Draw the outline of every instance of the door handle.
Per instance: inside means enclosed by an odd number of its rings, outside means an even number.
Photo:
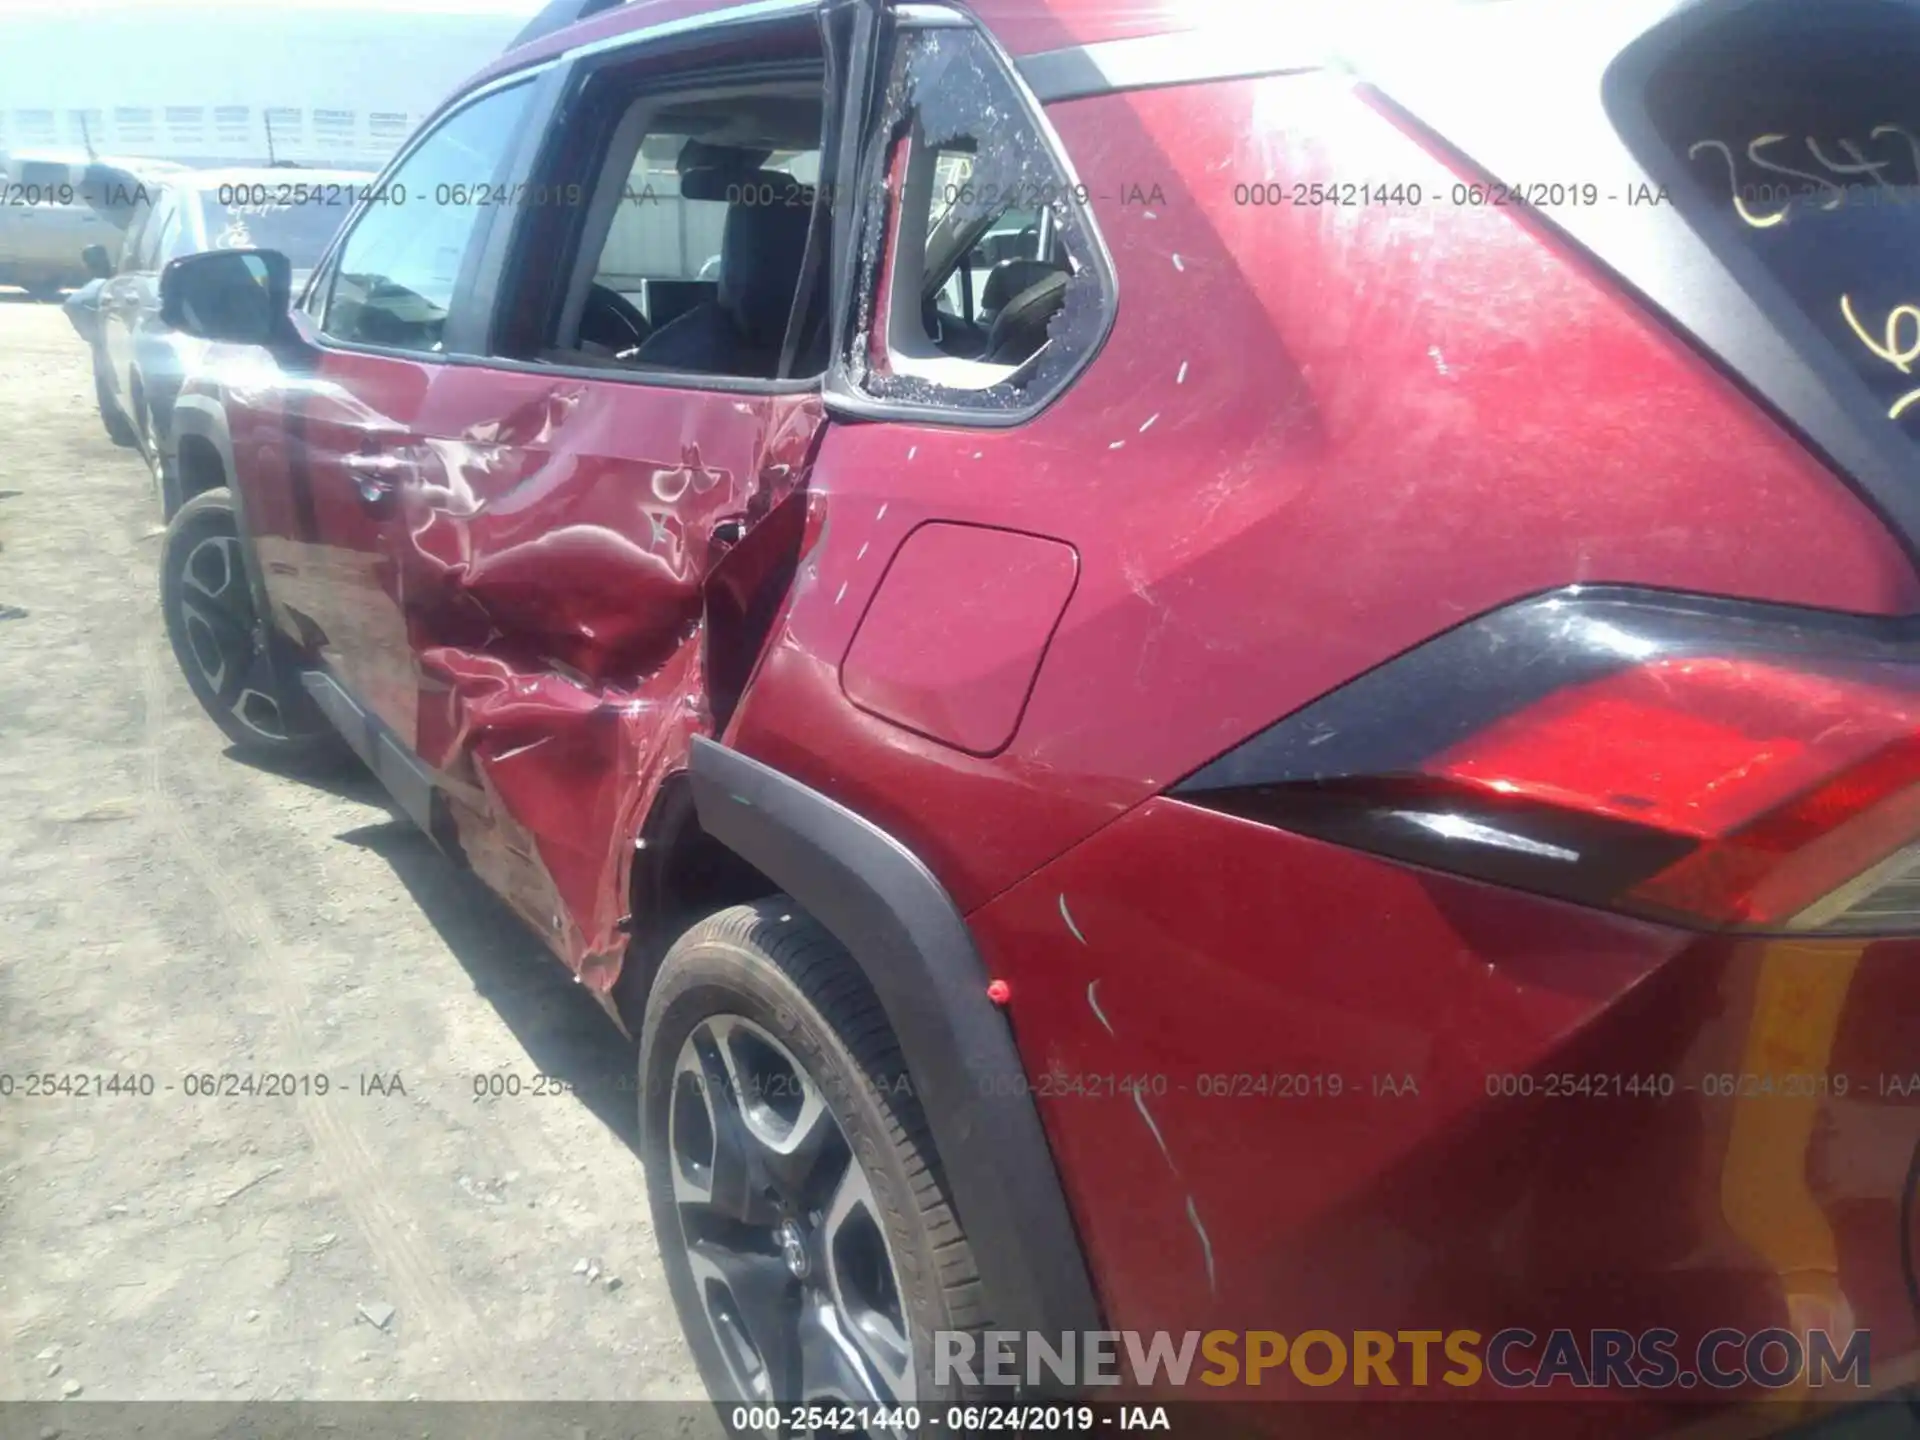
[[[405,464],[394,455],[379,453],[357,453],[344,456],[343,467],[352,478],[362,502],[370,506],[382,503],[392,495]]]

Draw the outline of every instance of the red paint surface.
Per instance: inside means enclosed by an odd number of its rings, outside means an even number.
[[[618,969],[631,844],[661,779],[683,766],[688,738],[707,728],[699,634],[703,584],[718,556],[708,537],[720,518],[769,510],[795,483],[820,419],[817,399],[753,397],[483,370],[443,370],[427,407],[436,461],[404,489],[394,530],[398,580],[420,662],[418,751],[464,800],[462,843],[499,842],[523,910],[548,905],[562,955],[610,984]]]
[[[1014,55],[1190,29],[1205,12],[1231,15],[1232,0],[1197,4],[1192,0],[976,0],[968,8],[993,30],[1000,43]],[[476,75],[469,86],[576,48],[665,24],[739,7],[741,0],[627,0],[623,5],[511,51]]]
[[[1040,537],[978,527],[934,523],[917,528],[898,549],[862,621],[841,670],[843,687],[853,703],[870,713],[973,754],[989,754],[1003,747],[1013,734],[1052,633],[1073,590],[1077,566],[1071,547]]]
[[[1916,1350],[1915,1319],[1900,1278],[1898,1197],[1920,1129],[1920,1103],[1878,1095],[1878,1076],[1920,1069],[1919,942],[1874,943],[1848,972],[1857,944],[1804,945],[1799,976],[1828,974],[1842,997],[1824,1072],[1851,1079],[1848,1096],[1713,1098],[1711,1076],[1756,1069],[1745,1046],[1766,1022],[1756,995],[1767,944],[1716,942],[1405,867],[1157,799],[969,917],[989,967],[1012,985],[1012,1021],[1115,1328],[1351,1330],[1672,1327],[1689,1343],[1711,1327],[1787,1325],[1789,1292],[1843,1295],[1881,1368]],[[1501,1075],[1674,1076],[1672,1096],[1489,1098]],[[1344,1398],[1287,1382],[1280,1371],[1240,1398]],[[1740,1111],[1774,1132],[1744,1161],[1729,1136]],[[1263,1095],[1235,1077],[1286,1079]],[[1776,1069],[1798,1069],[1804,1058],[1780,1051]],[[1756,1227],[1745,1215],[1747,1199],[1770,1217]],[[1791,1133],[1794,1109],[1807,1110],[1805,1135]]]
[[[831,427],[821,444],[812,501],[829,539],[814,552],[731,741],[902,835],[969,909],[1259,728],[1425,637],[1515,598],[1578,581],[1635,583],[1873,613],[1904,613],[1920,602],[1913,572],[1879,522],[1833,476],[1680,342],[1505,209],[1237,206],[1232,177],[1273,171],[1307,183],[1366,173],[1444,193],[1454,174],[1336,82],[1308,77],[1142,92],[1057,105],[1051,112],[1116,258],[1121,300],[1112,336],[1085,376],[1039,418],[1007,432],[887,424]],[[986,761],[901,732],[846,704],[837,671],[890,553],[927,520],[997,525],[1058,537],[1081,555],[1081,576],[1011,745]],[[1133,185],[1161,187],[1154,203],[1121,203]]]
[[[630,849],[656,791],[709,718],[698,625],[718,519],[767,513],[804,481],[808,549],[727,741],[848,806],[911,846],[969,914],[1032,1074],[1166,1080],[1164,1090],[1050,1097],[1042,1106],[1112,1323],[1152,1329],[1769,1325],[1823,1284],[1875,1333],[1876,1366],[1915,1346],[1897,1261],[1896,1195],[1917,1135],[1914,1106],[1855,1093],[1814,1105],[1804,1133],[1753,1143],[1750,1106],[1684,1091],[1658,1103],[1494,1099],[1487,1076],[1562,1071],[1699,1077],[1740,1070],[1768,1015],[1766,977],[1828,961],[1845,979],[1826,1068],[1868,1078],[1913,1066],[1920,952],[1907,942],[1791,959],[1432,875],[1152,798],[1180,776],[1332,687],[1478,612],[1571,582],[1621,582],[1885,615],[1915,610],[1920,587],[1891,537],[1843,485],[1709,366],[1576,259],[1506,209],[1246,207],[1232,190],[1245,177],[1451,185],[1453,173],[1334,81],[1299,78],[1147,91],[1056,106],[1052,117],[1094,202],[1121,284],[1114,332],[1080,381],[1037,419],[1013,429],[822,423],[820,404],[483,370],[330,359],[317,378],[258,376],[229,405],[242,483],[281,621],[373,636],[348,662],[445,785],[474,864],[598,987],[618,968]],[[863,654],[854,637],[904,539],[925,524],[1028,532],[1080,557],[1063,615],[1057,564],[1014,575],[968,624],[896,611]],[[1008,727],[1010,625],[1060,617],[1011,739],[991,757],[954,749]],[[1007,21],[1016,50],[1125,31],[1149,11],[1062,7]],[[364,443],[388,447],[405,468],[384,519],[358,505],[335,463]],[[1203,1097],[1198,1076],[1340,1076],[1341,1097]],[[283,406],[310,387],[307,479],[288,458]],[[598,20],[577,39],[700,8],[663,0]],[[940,710],[939,680],[996,675],[987,702]],[[955,613],[930,564],[912,578],[920,596]],[[1418,1096],[1375,1096],[1376,1076],[1414,1079]],[[914,665],[915,633],[940,646],[937,667]]]

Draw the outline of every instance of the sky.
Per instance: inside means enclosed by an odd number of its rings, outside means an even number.
[[[496,57],[540,5],[540,0],[218,0],[190,5],[171,0],[0,0],[0,111],[113,111],[116,107],[237,106],[425,113],[463,80]]]

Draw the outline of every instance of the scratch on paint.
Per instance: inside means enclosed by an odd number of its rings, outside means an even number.
[[[1179,368],[1176,378],[1176,385],[1184,384],[1188,372],[1189,366],[1188,362],[1183,360]]]
[[[1187,1214],[1189,1220],[1199,1238],[1203,1248],[1210,1294],[1217,1293],[1214,1259],[1209,1238],[1200,1220],[1193,1198],[1188,1195],[1186,1204]]]
[[[1148,418],[1139,428],[1139,433],[1144,433],[1154,425],[1159,417],[1159,413],[1157,412]]]
[[[1110,1036],[1115,1035],[1114,1028],[1099,1006],[1095,992],[1100,981],[1096,979],[1089,984],[1087,991],[1087,1000],[1091,1009]]]
[[[837,605],[843,600],[848,586],[847,582],[843,582],[835,598],[835,604]]]
[[[1151,1132],[1169,1168],[1177,1175],[1179,1172],[1162,1134],[1146,1105],[1140,1087],[1134,1086],[1131,1091],[1135,1105]]]
[[[1063,892],[1059,895],[1059,910],[1069,930],[1083,946],[1088,943],[1076,924],[1068,909],[1066,898]]]
[[[1184,272],[1184,265],[1179,253],[1174,253],[1171,258],[1174,267],[1177,271]]]

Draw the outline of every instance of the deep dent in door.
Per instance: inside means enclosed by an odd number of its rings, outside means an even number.
[[[716,522],[741,517],[749,533],[799,483],[821,423],[819,398],[746,396],[501,373],[450,374],[451,400],[424,430],[429,437],[396,498],[393,581],[407,621],[420,689],[415,747],[446,794],[453,839],[467,858],[604,1000],[621,968],[633,845],[662,780],[684,766],[691,735],[713,733],[708,671],[752,664],[752,656],[710,655],[705,593],[728,546],[712,537]],[[761,635],[728,625],[724,644],[757,649]]]

